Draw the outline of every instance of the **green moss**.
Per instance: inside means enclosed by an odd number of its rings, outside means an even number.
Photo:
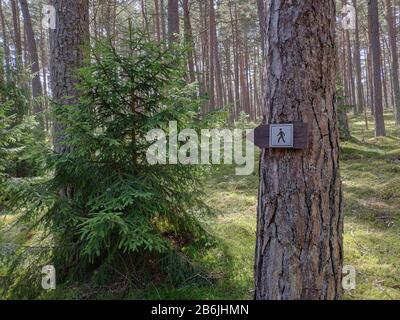
[[[385,200],[395,199],[399,199],[400,197],[400,178],[394,178],[385,184],[382,189],[379,192],[380,197]]]

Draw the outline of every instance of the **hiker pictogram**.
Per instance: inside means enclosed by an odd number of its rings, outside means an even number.
[[[293,132],[294,134],[293,128],[293,124],[270,124],[269,127],[270,132],[269,133],[269,147],[274,148],[293,148],[293,143],[294,139]]]
[[[278,136],[278,142],[279,144],[282,140],[284,144],[285,142],[286,144],[285,137],[286,135],[282,128],[280,128],[279,132],[277,136]]]

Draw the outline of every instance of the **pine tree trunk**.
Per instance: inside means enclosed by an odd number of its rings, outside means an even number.
[[[350,98],[350,104],[355,107],[355,88],[353,72],[353,71],[352,50],[350,38],[350,34],[348,30],[346,30],[345,35],[347,58],[348,83]]]
[[[386,136],[383,114],[382,92],[381,55],[381,47],[380,42],[379,25],[378,6],[376,0],[368,0],[368,14],[370,23],[369,24],[371,34],[370,41],[372,56],[373,82],[373,87],[374,105],[375,127],[375,136]]]
[[[6,29],[5,19],[3,10],[2,5],[2,0],[0,0],[0,19],[2,31],[3,44],[4,56],[5,73],[7,81],[9,80],[10,72],[10,53],[8,37]]]
[[[160,7],[161,23],[162,37],[163,41],[166,41],[167,39],[167,31],[165,15],[165,9],[164,0],[160,0]]]
[[[40,76],[39,59],[36,42],[33,31],[31,18],[29,10],[27,0],[20,0],[21,9],[23,16],[25,29],[27,40],[27,45],[30,57],[31,63],[31,70],[34,75],[32,79],[32,95],[35,99],[42,96],[42,85],[40,80]],[[33,114],[37,114],[43,110],[42,105],[39,101],[35,101],[33,105]]]
[[[234,113],[234,118],[238,118],[237,117],[241,110],[241,106],[240,102],[241,100],[240,96],[239,81],[239,66],[238,41],[239,43],[238,36],[238,23],[236,19],[236,14],[237,10],[236,5],[233,11],[231,2],[229,5],[230,18],[232,37],[233,52],[234,72],[234,89],[235,94]]]
[[[260,167],[260,177],[255,270],[255,298],[260,300],[269,299],[275,300],[298,299],[339,299],[341,292],[343,215],[342,210],[342,193],[339,172],[339,142],[335,101],[336,60],[335,55],[335,1],[331,0],[322,1],[300,0],[294,2],[275,0],[269,0],[265,2],[266,26],[266,76],[262,85],[264,93],[264,106],[268,123],[282,123],[300,121],[308,123],[310,128],[309,139],[309,148],[305,150],[263,150]]]
[[[195,71],[194,54],[195,50],[193,40],[192,28],[190,18],[190,5],[189,0],[183,0],[184,23],[184,27],[185,43],[187,47],[188,53],[188,60],[189,78],[190,82],[194,82],[196,81],[195,76]]]
[[[154,0],[154,4],[155,18],[154,16],[155,22],[156,38],[159,43],[160,43],[161,39],[161,32],[160,15],[159,4],[158,0]]]
[[[386,18],[388,26],[389,40],[391,56],[391,73],[393,92],[394,96],[394,100],[395,120],[397,125],[400,125],[400,95],[399,72],[399,67],[397,47],[397,38],[395,26],[395,22],[393,17],[392,4],[391,0],[386,0]]]
[[[69,105],[77,102],[77,92],[76,85],[78,81],[75,73],[77,69],[84,65],[85,48],[89,43],[89,0],[53,0],[49,3],[54,6],[56,10],[56,27],[54,30],[50,29],[50,59],[51,81],[51,89],[53,101],[58,105]],[[69,147],[63,144],[64,136],[62,132],[64,127],[61,123],[55,122],[53,127],[54,133],[53,144],[54,142],[54,151],[59,154],[69,152]]]
[[[214,6],[214,0],[209,0],[209,15],[210,47],[210,79],[211,77],[210,86],[210,91],[214,91],[212,95],[213,103],[211,104],[214,109],[215,106],[222,107],[223,105],[223,97],[222,86],[221,69],[218,51],[218,44],[216,22],[216,14]]]
[[[359,115],[362,113],[364,109],[363,88],[361,72],[361,67],[360,48],[359,25],[359,21],[357,5],[357,1],[353,0],[353,5],[356,9],[355,20],[355,41],[354,46],[355,44],[354,53],[355,66],[356,76],[357,98],[356,111]]]
[[[179,4],[178,0],[168,0],[168,31],[169,43],[173,43],[173,42],[177,41],[179,33],[180,28],[179,27]]]
[[[21,34],[19,18],[18,4],[17,0],[11,0],[12,14],[13,18],[14,38],[15,42],[16,58],[16,66],[18,67],[22,67],[22,45]]]
[[[265,13],[264,0],[256,0],[257,2],[257,10],[259,19],[259,23],[261,39],[265,39],[265,28],[266,30],[265,21]],[[264,55],[265,47],[264,40],[261,40],[261,50]]]

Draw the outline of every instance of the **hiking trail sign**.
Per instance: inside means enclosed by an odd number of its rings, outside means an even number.
[[[262,149],[274,148],[283,149],[306,149],[308,146],[308,124],[300,122],[293,122],[295,123],[274,124],[262,125],[258,127],[254,130],[254,139],[253,141],[255,145]]]

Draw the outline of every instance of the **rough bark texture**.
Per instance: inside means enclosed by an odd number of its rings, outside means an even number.
[[[184,29],[185,43],[187,47],[188,53],[188,60],[189,78],[190,82],[194,82],[196,81],[195,76],[195,70],[194,53],[195,51],[193,38],[191,22],[190,17],[190,4],[189,0],[183,0],[182,6],[183,4],[184,20]]]
[[[265,0],[266,28],[266,63],[263,86],[264,92],[264,105],[267,123],[280,123],[300,121],[308,123],[310,128],[308,150],[263,150],[260,165],[260,176],[256,251],[255,264],[255,299],[285,300],[290,299],[337,299],[341,296],[342,248],[343,216],[342,211],[342,193],[339,172],[339,145],[337,121],[337,113],[335,105],[335,4],[333,0],[316,1],[311,0],[284,1],[280,0]]]
[[[89,7],[88,0],[52,0],[51,3],[56,9],[56,26],[55,30],[50,30],[50,58],[51,80],[51,90],[54,103],[61,105],[68,105],[76,102],[76,87],[77,81],[75,72],[77,68],[83,66],[84,60],[84,47],[89,43]],[[68,146],[62,145],[63,135],[59,133],[63,130],[63,126],[56,121],[53,128],[54,132],[54,151],[57,153],[63,153],[68,152]]]
[[[168,0],[168,30],[169,42],[171,43],[176,41],[179,34],[179,29],[180,31],[179,24],[179,4],[178,0]]]
[[[6,27],[4,13],[2,7],[2,1],[0,0],[0,23],[2,30],[3,46],[4,54],[6,79],[9,80],[10,66],[10,55],[9,44]]]
[[[259,23],[261,39],[264,39],[265,39],[265,15],[264,0],[257,0],[257,10],[259,19]],[[261,48],[263,55],[265,50],[264,42],[263,40],[261,42]]]
[[[397,125],[400,125],[400,96],[399,73],[399,68],[397,46],[397,37],[394,23],[392,1],[390,0],[386,0],[386,17],[388,26],[389,40],[391,55],[391,63],[392,61],[391,70],[391,74],[393,90],[394,98],[395,120]]]
[[[368,0],[368,10],[370,33],[370,42],[372,57],[373,81],[373,87],[375,126],[375,136],[385,136],[385,128],[383,115],[382,92],[381,55],[381,49],[379,27],[379,23],[378,6],[376,0]]]
[[[23,14],[24,24],[27,40],[27,44],[31,62],[31,70],[34,75],[32,79],[32,95],[35,99],[42,96],[42,87],[40,77],[39,59],[36,42],[33,31],[31,18],[29,10],[27,0],[20,0],[20,4],[22,13]],[[39,102],[35,102],[33,106],[33,114],[36,114],[42,111],[42,104]]]
[[[348,30],[346,30],[345,33],[347,60],[346,58],[347,66],[348,84],[350,97],[350,104],[354,106],[355,106],[356,102],[355,93],[355,86],[353,72],[353,65],[352,50],[350,38],[350,34]]]
[[[356,108],[356,112],[360,114],[364,111],[364,107],[363,88],[361,72],[361,65],[360,50],[359,27],[359,20],[357,6],[357,1],[353,0],[353,5],[356,9],[355,18],[355,36],[354,34],[355,39],[354,46],[355,44],[354,53],[355,67],[356,79],[357,97]]]
[[[16,61],[16,65],[19,67],[23,66],[22,65],[22,46],[21,35],[19,18],[18,9],[18,4],[17,0],[11,0],[11,2],[13,21],[14,35],[15,41]]]

